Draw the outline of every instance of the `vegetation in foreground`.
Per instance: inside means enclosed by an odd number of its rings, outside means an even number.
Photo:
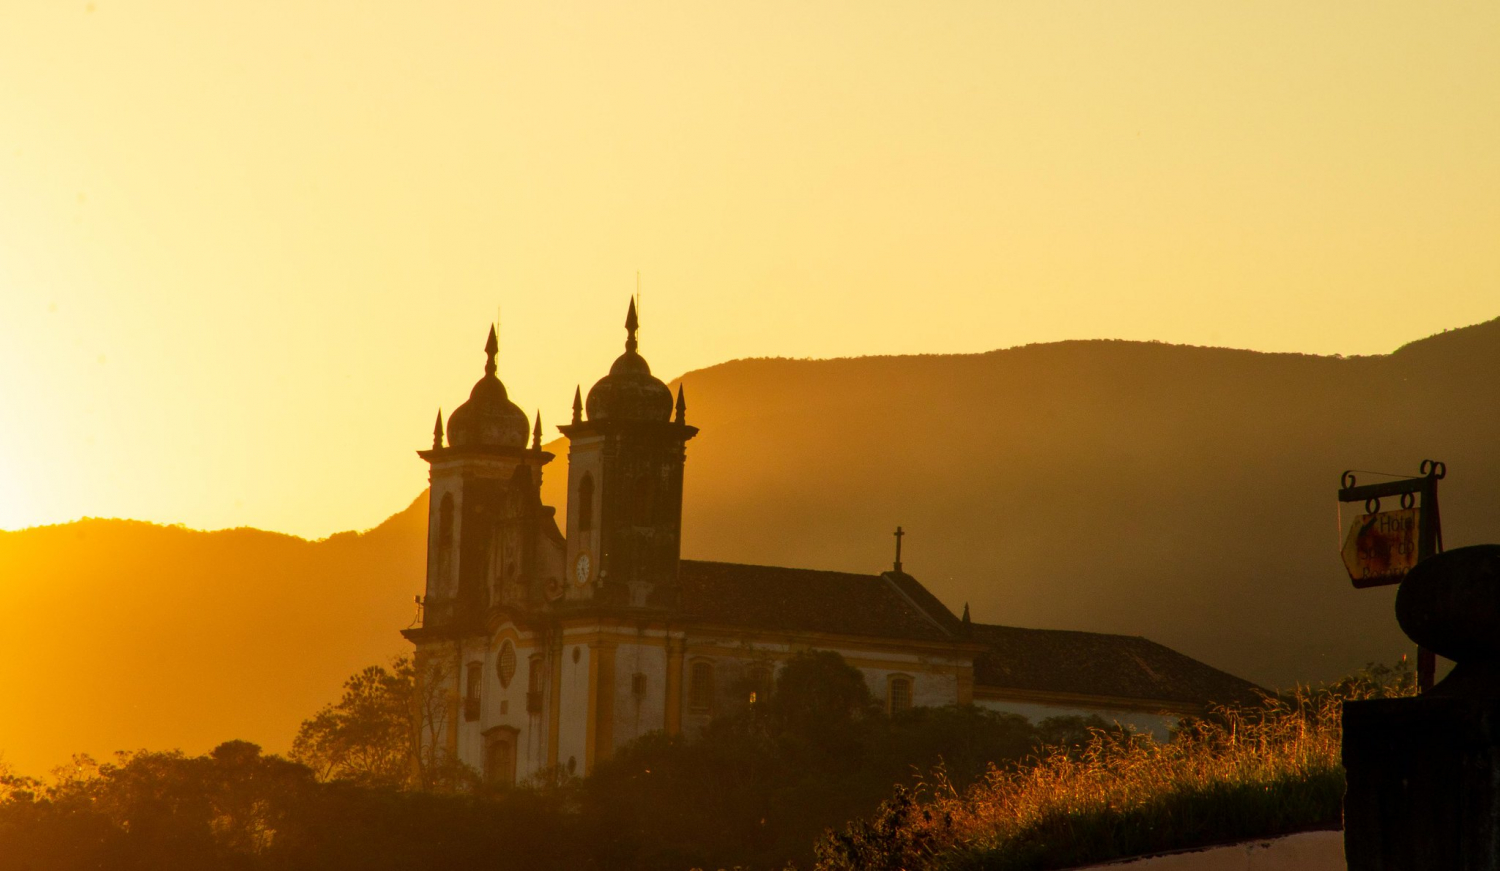
[[[342,698],[302,724],[290,760],[263,754],[255,745],[234,740],[196,758],[177,752],[128,752],[102,764],[81,756],[46,782],[0,773],[0,865],[9,870],[194,868],[296,871],[303,869],[662,869],[809,866],[819,834],[874,812],[896,783],[913,783],[914,773],[944,762],[956,785],[977,780],[994,760],[1019,760],[1042,745],[1083,741],[1102,721],[1058,720],[1037,728],[1022,718],[970,708],[919,709],[888,719],[871,699],[861,674],[831,652],[804,654],[782,669],[771,698],[722,717],[692,741],[655,734],[628,746],[583,781],[552,772],[520,788],[488,789],[464,767],[407,751],[420,742],[420,719],[410,702],[416,680],[409,662],[367,669],[349,680]]]
[[[995,766],[965,790],[938,773],[914,788],[899,788],[874,817],[827,836],[818,846],[818,871],[918,871],[922,869],[986,869],[990,871],[1040,871],[1085,865],[1127,857],[1340,825],[1344,775],[1340,761],[1342,701],[1350,699],[1415,693],[1410,669],[1372,666],[1358,677],[1318,691],[1300,691],[1253,710],[1219,710],[1209,719],[1184,722],[1171,742],[1161,744],[1137,735],[1099,732],[1079,751],[1055,746],[1023,765]]]
[[[100,765],[83,756],[45,782],[0,771],[0,856],[7,871],[188,867],[278,871],[309,869],[594,869],[783,868],[790,862],[822,871],[1058,868],[1159,851],[1338,824],[1342,791],[1338,707],[1345,698],[1410,694],[1410,671],[1377,669],[1335,687],[1185,724],[1167,745],[1074,719],[1033,726],[1020,718],[969,708],[920,709],[889,719],[874,705],[858,673],[833,653],[805,654],[782,671],[772,698],[721,718],[693,741],[657,735],[633,743],[583,781],[550,774],[520,788],[487,789],[462,768],[427,759],[416,766],[398,749],[414,740],[409,665],[369,669],[349,680],[344,698],[304,723],[291,760],[263,754],[252,743],[229,741],[205,756],[139,751]]]

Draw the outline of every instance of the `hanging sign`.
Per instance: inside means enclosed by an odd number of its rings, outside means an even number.
[[[1351,526],[1342,551],[1342,558],[1355,588],[1366,588],[1400,583],[1410,569],[1417,564],[1421,507],[1358,515]]]

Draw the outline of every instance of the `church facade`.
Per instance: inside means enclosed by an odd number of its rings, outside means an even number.
[[[973,704],[1040,717],[1093,713],[1160,733],[1181,714],[1199,713],[1210,703],[1250,700],[1254,686],[1143,638],[983,625],[955,615],[896,562],[889,572],[864,574],[681,560],[682,500],[687,443],[695,436],[681,385],[674,396],[639,353],[634,303],[627,314],[625,351],[586,395],[576,392],[571,423],[559,428],[568,441],[566,518],[541,502],[541,477],[555,455],[543,450],[540,419],[529,421],[496,375],[497,336],[490,333],[484,375],[445,423],[439,413],[432,447],[418,453],[430,466],[428,557],[420,624],[406,629],[425,686],[424,739],[437,756],[458,760],[495,783],[513,783],[548,770],[583,775],[622,744],[651,732],[687,733],[772,691],[778,666],[801,650],[835,650],[864,674],[872,692],[892,714],[913,706]]]

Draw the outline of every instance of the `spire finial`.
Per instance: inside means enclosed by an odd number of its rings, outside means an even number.
[[[443,417],[440,407],[437,412],[436,420],[433,435],[434,439],[433,444],[433,449],[441,449],[443,445],[444,430],[443,429]]]
[[[485,347],[487,358],[485,369],[486,375],[491,376],[495,375],[497,368],[496,359],[498,351],[498,339],[495,327],[492,324]]]
[[[572,412],[573,414],[572,421],[574,425],[583,423],[583,401],[581,395],[581,385],[575,387],[575,396],[573,401]]]
[[[633,352],[638,348],[637,333],[639,325],[635,300],[633,297],[630,301],[628,312],[625,324],[628,334],[627,340],[625,345],[627,352]]]
[[[541,450],[541,444],[542,426],[539,408],[536,413],[533,431],[533,441],[532,448],[535,450]]]
[[[685,424],[685,412],[686,408],[683,385],[679,383],[675,409],[676,413],[675,422],[678,424]]]
[[[971,623],[969,603],[965,602],[962,615],[962,634],[966,637],[971,634]]]
[[[902,565],[901,555],[902,547],[902,539],[905,534],[901,526],[898,526],[894,534],[896,541],[896,551],[894,565],[894,572],[899,573],[903,572]]]

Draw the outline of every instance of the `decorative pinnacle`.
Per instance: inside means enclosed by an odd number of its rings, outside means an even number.
[[[497,333],[495,328],[492,324],[485,347],[487,357],[487,361],[485,367],[485,373],[489,376],[495,376],[497,369],[496,359],[498,351],[498,342]]]
[[[572,408],[573,416],[571,421],[574,425],[583,423],[583,403],[581,395],[581,385],[575,387],[575,395]]]
[[[905,534],[903,528],[898,526],[894,534],[896,541],[896,549],[894,565],[894,570],[897,574],[902,572],[902,563],[901,559],[902,543],[902,539]]]
[[[970,625],[971,621],[969,603],[965,602],[962,615],[962,621],[965,626]]]
[[[685,412],[686,408],[683,385],[680,382],[677,396],[675,409],[676,413],[675,422],[678,424],[685,424]]]
[[[436,420],[433,435],[434,439],[433,444],[433,449],[441,449],[443,446],[443,438],[444,434],[443,425],[443,417],[440,407],[437,412]]]
[[[542,430],[540,411],[537,409],[533,431],[533,442],[532,446],[534,450],[540,450],[541,446],[540,442]]]
[[[635,301],[632,297],[629,307],[625,325],[628,332],[627,340],[625,345],[627,352],[633,352],[638,348],[637,333],[639,325]]]

